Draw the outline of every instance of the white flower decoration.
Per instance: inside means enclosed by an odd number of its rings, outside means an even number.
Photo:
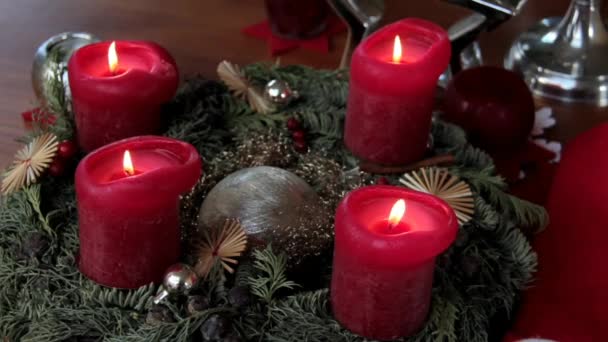
[[[543,134],[546,129],[553,127],[556,123],[556,119],[554,118],[552,109],[549,107],[543,107],[537,111],[536,110],[534,125],[531,134],[533,136],[539,136]]]
[[[549,141],[545,139],[534,139],[533,142],[538,145],[546,149],[555,153],[555,158],[550,161],[550,162],[554,163],[558,163],[561,159],[562,148],[562,144],[560,142],[554,141]]]

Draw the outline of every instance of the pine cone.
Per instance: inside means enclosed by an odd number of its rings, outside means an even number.
[[[204,296],[200,295],[193,295],[188,297],[187,304],[187,312],[190,316],[198,312],[200,312],[210,308],[210,304],[208,299]]]
[[[46,277],[37,277],[32,283],[32,288],[38,291],[44,291],[49,290],[49,279]]]
[[[222,342],[239,342],[244,341],[237,335],[233,334],[228,336],[220,340]]]
[[[30,258],[39,258],[43,256],[46,251],[49,247],[49,242],[47,238],[44,234],[37,232],[33,232],[27,236],[22,245],[22,252]]]
[[[247,286],[235,286],[229,291],[228,296],[228,300],[230,304],[234,307],[238,308],[242,308],[248,306],[251,300],[249,289]]]
[[[147,314],[146,319],[146,323],[153,325],[160,323],[168,323],[175,322],[175,318],[174,318],[172,313],[169,308],[161,305],[154,305]]]
[[[219,340],[224,337],[230,332],[230,328],[231,324],[229,320],[221,316],[216,314],[208,318],[202,325],[200,329],[204,341],[215,341]]]
[[[478,259],[471,256],[463,256],[460,261],[461,267],[462,270],[465,275],[470,278],[476,275],[479,271],[481,264],[479,260]]]

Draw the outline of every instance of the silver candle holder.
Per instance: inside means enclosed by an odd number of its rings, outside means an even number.
[[[439,86],[446,87],[453,75],[462,70],[482,65],[484,61],[481,49],[479,45],[478,38],[479,34],[486,31],[491,31],[512,17],[518,15],[525,4],[528,0],[443,0],[449,3],[461,6],[474,11],[474,13],[459,20],[448,29],[449,36],[452,43],[452,59],[450,63],[450,67],[442,74],[439,80]]]
[[[522,74],[527,83],[536,95],[565,102],[591,103],[600,106],[608,105],[608,57],[608,33],[600,15],[601,0],[573,0],[563,18],[556,17],[544,19],[518,37],[505,57],[504,66]]]
[[[51,37],[41,44],[36,51],[33,63],[32,72],[32,85],[35,93],[39,101],[43,104],[48,102],[49,91],[47,90],[49,79],[58,71],[62,73],[62,79],[68,98],[69,96],[69,83],[67,75],[67,64],[69,59],[74,52],[81,47],[99,41],[97,37],[92,34],[85,32],[64,32]]]

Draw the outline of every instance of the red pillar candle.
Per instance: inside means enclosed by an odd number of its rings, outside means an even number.
[[[75,179],[79,219],[79,236],[80,242],[79,267],[82,273],[101,285],[120,288],[135,288],[153,282],[160,282],[167,267],[176,262],[180,254],[179,195],[191,189],[201,175],[201,158],[192,145],[170,138],[151,136],[144,136],[126,139],[107,145],[91,153],[81,161],[77,168]]]
[[[448,66],[451,48],[447,32],[437,25],[423,20],[409,18],[389,25],[371,35],[357,47],[352,57],[350,73],[350,85],[345,126],[345,143],[355,156],[372,163],[387,165],[403,165],[420,159],[424,154],[429,136],[436,85],[439,76]]]
[[[68,66],[68,72],[79,145],[85,151],[90,151],[114,141],[133,136],[156,133],[160,127],[160,114],[161,104],[169,101],[174,95],[178,85],[178,72],[175,62],[166,50],[154,43],[130,41],[116,41],[113,47],[109,41],[88,45],[76,51],[70,59]]]
[[[426,319],[429,309],[436,256],[449,247],[456,237],[458,228],[457,219],[452,209],[442,200],[432,195],[392,186],[370,186],[351,191],[342,201],[337,210],[335,221],[335,241],[331,290],[331,300],[334,316],[344,327],[368,339],[388,340],[411,335],[421,328]]]

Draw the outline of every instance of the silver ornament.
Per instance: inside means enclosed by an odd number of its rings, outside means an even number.
[[[605,0],[571,0],[570,5],[563,17],[551,17],[542,19],[519,36],[513,43],[504,60],[505,67],[520,73],[535,95],[567,103],[585,103],[601,107],[608,106],[608,66],[605,59],[608,54],[608,31],[604,19]]]
[[[51,37],[39,46],[35,54],[32,70],[32,85],[37,98],[43,104],[48,102],[47,96],[48,92],[46,88],[49,80],[53,75],[56,70],[63,70],[62,78],[66,92],[67,97],[69,98],[69,83],[67,75],[67,63],[72,54],[81,47],[99,41],[99,39],[90,33],[82,32],[66,32]],[[57,55],[58,51],[62,54]]]
[[[285,105],[287,104],[298,96],[297,92],[293,91],[287,82],[280,80],[273,79],[266,84],[264,91],[264,95],[266,99],[275,104],[281,105]]]
[[[202,204],[199,216],[199,230],[222,226],[226,219],[238,219],[248,236],[250,244],[254,246],[262,246],[270,243],[278,250],[286,252],[291,265],[296,265],[306,257],[319,254],[331,242],[332,234],[331,215],[322,203],[318,195],[306,182],[296,175],[286,170],[274,167],[262,166],[239,170],[229,175],[220,182],[211,190]]]
[[[187,294],[198,282],[199,278],[191,267],[184,264],[179,263],[171,266],[166,271],[163,281],[163,289],[154,299],[154,303],[158,304],[170,295],[176,295]]]

